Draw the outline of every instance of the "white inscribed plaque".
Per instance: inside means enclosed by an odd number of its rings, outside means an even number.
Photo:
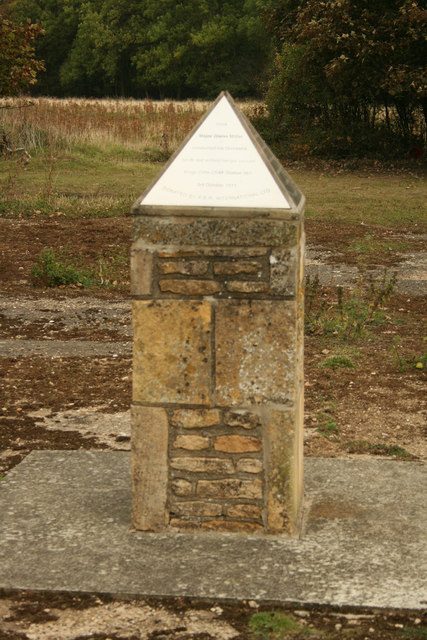
[[[257,208],[291,208],[288,202],[228,100],[224,95],[195,132],[173,161],[141,201],[142,205],[232,207]]]

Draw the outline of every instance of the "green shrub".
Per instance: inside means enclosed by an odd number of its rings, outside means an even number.
[[[31,274],[33,284],[51,287],[66,285],[72,285],[89,286],[93,284],[93,280],[89,273],[85,270],[80,269],[68,262],[62,261],[50,247],[42,251],[38,257],[37,261],[32,269]]]

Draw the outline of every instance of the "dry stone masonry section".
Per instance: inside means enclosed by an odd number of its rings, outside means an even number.
[[[164,171],[150,197],[144,194],[134,207],[135,222],[131,257],[134,345],[132,445],[133,525],[139,530],[158,531],[167,529],[216,530],[255,533],[297,533],[299,525],[303,490],[302,461],[303,377],[303,272],[304,238],[302,210],[304,198],[248,123],[236,112],[233,134],[242,138],[238,145],[255,145],[260,161],[275,180],[277,208],[262,208],[256,189],[256,174],[249,199],[254,201],[255,208],[191,206],[191,193],[180,191],[180,179],[185,182],[187,159],[192,182],[197,186],[197,167],[189,154],[177,155],[179,167],[167,178],[176,159]],[[206,163],[201,155],[199,166],[220,176],[235,162],[234,172],[239,175],[239,162],[245,162],[245,153],[234,159],[235,141],[227,152],[227,122],[220,117],[208,122],[213,135],[204,136],[202,145],[213,145]],[[215,126],[221,130],[221,156],[215,146]],[[245,182],[226,193],[231,202]],[[177,206],[163,204],[176,192]],[[204,199],[204,190],[198,190],[198,201]],[[205,197],[219,198],[219,191]]]
[[[262,529],[263,493],[264,476],[263,471],[262,430],[259,416],[247,411],[225,411],[217,409],[178,409],[168,411],[169,429],[169,483],[168,506],[171,526],[181,528],[194,528],[245,531]]]

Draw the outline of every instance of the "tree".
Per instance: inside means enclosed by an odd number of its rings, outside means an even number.
[[[46,34],[39,46],[38,53],[46,62],[47,71],[37,90],[56,95],[84,95],[89,96],[114,95],[182,98],[189,97],[211,97],[225,88],[240,96],[259,94],[270,50],[267,34],[261,21],[256,0],[127,0],[16,0],[15,15],[22,21],[28,16],[42,24]]]
[[[63,90],[60,78],[60,70],[68,56],[77,32],[79,21],[79,11],[83,0],[17,0],[13,6],[12,14],[15,21],[24,24],[28,19],[41,25],[44,31],[44,36],[36,42],[36,56],[45,61],[46,70],[37,85],[35,92],[44,95],[63,95]]]
[[[270,85],[269,102],[276,124],[283,129],[304,131],[316,129],[335,136],[340,133],[344,145],[351,151],[351,143],[359,134],[378,142],[373,134],[386,133],[391,137],[397,135],[409,144],[421,133],[419,116],[423,111],[426,118],[426,73],[423,66],[426,50],[424,35],[427,12],[421,5],[421,0],[378,0],[374,3],[369,0],[279,0],[267,0],[262,2],[268,25],[274,36],[277,48],[273,78]]]
[[[39,25],[28,22],[22,25],[17,25],[0,15],[0,96],[15,95],[37,82],[37,74],[44,69],[44,63],[35,58],[35,41],[43,32]]]

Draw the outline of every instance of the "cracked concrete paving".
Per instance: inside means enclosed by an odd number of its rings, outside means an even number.
[[[340,285],[345,287],[352,286],[360,282],[361,277],[366,278],[366,274],[376,278],[381,278],[384,273],[384,267],[370,267],[362,272],[357,265],[335,262],[328,262],[332,252],[310,247],[306,254],[306,274],[312,277],[318,276],[321,285],[332,286]],[[389,274],[397,272],[396,292],[406,295],[419,296],[427,295],[427,252],[419,252],[410,254],[403,254],[403,261],[387,270]]]
[[[304,534],[300,539],[277,536],[264,536],[217,533],[169,533],[154,534],[132,531],[130,527],[130,487],[129,454],[125,452],[65,451],[32,452],[24,461],[12,470],[0,485],[0,588],[157,596],[178,596],[229,601],[250,600],[282,604],[293,603],[408,609],[419,610],[425,608],[427,588],[425,576],[427,524],[424,501],[426,476],[424,463],[377,460],[306,459],[306,513]]]

